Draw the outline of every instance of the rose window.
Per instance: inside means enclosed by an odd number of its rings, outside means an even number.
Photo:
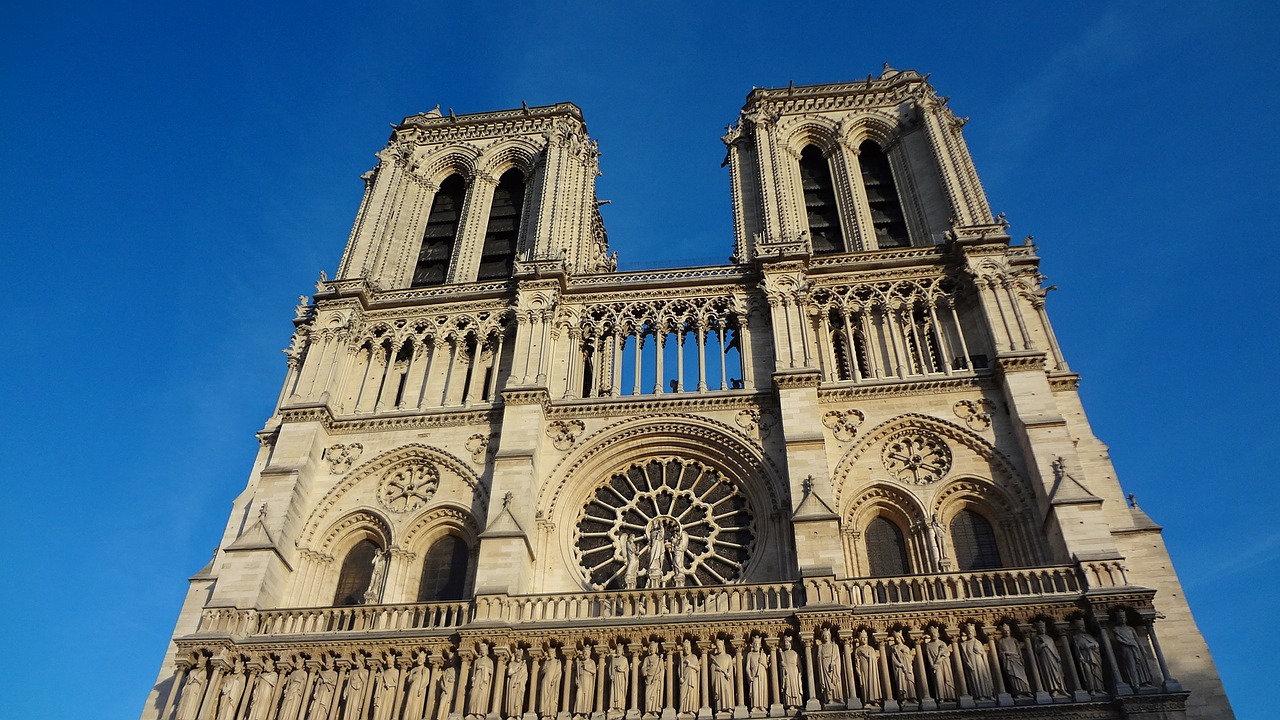
[[[930,433],[915,431],[907,431],[890,438],[886,443],[882,452],[882,462],[887,471],[898,480],[915,484],[926,484],[938,481],[950,470],[952,461],[951,451],[942,439]]]
[[[591,587],[596,589],[649,588],[728,583],[738,579],[749,558],[754,537],[753,518],[747,500],[736,485],[717,470],[696,461],[666,458],[642,461],[615,473],[590,496],[577,523],[577,555]]]
[[[440,480],[439,472],[434,466],[422,464],[398,468],[388,473],[380,483],[377,496],[382,505],[393,512],[407,512],[420,508],[430,501],[439,486]]]

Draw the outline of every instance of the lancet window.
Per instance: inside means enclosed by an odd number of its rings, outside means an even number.
[[[356,605],[364,603],[364,596],[370,585],[373,575],[374,559],[381,551],[379,547],[373,540],[363,539],[350,549],[343,560],[334,597],[333,605],[338,606]]]
[[[459,600],[465,597],[470,562],[470,549],[462,538],[452,534],[441,537],[433,543],[425,555],[417,599],[420,602]]]
[[[981,515],[970,510],[963,510],[951,519],[950,532],[958,569],[962,571],[968,571],[1003,567],[995,533],[989,521]]]
[[[903,211],[889,160],[878,144],[868,139],[860,145],[858,156],[865,193],[868,203],[878,248],[906,247],[911,244]]]
[[[817,147],[809,145],[801,153],[799,163],[801,183],[813,253],[818,254],[843,252],[845,248],[831,172],[827,159]]]
[[[869,575],[873,577],[889,577],[906,575],[911,573],[905,538],[901,529],[891,521],[882,516],[873,519],[868,525],[864,534],[869,565]]]
[[[480,260],[478,280],[486,280],[510,277],[518,242],[525,191],[525,175],[518,169],[513,168],[504,173],[495,189]]]
[[[417,287],[443,284],[447,278],[459,229],[463,205],[466,193],[466,184],[461,175],[453,174],[442,182],[434,197],[411,285]]]

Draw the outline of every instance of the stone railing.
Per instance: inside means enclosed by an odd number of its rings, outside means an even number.
[[[471,602],[444,602],[413,604],[265,610],[245,610],[230,608],[213,608],[204,610],[198,632],[203,635],[270,636],[349,632],[367,632],[448,629],[462,626],[471,621]]]
[[[1053,566],[1037,568],[1013,569],[876,578],[837,579],[828,577],[808,578],[804,581],[807,605],[897,605],[917,603],[964,602],[1021,598],[1060,597],[1082,594],[1080,571],[1074,566]],[[1096,575],[1099,579],[1098,587],[1103,585],[1101,578],[1115,577],[1104,572]],[[1122,583],[1110,583],[1107,587],[1115,587]]]
[[[474,620],[480,622],[550,622],[597,619],[649,617],[668,615],[696,616],[797,609],[805,604],[795,583],[671,588],[648,590],[612,591],[522,596],[493,595],[476,597]]]

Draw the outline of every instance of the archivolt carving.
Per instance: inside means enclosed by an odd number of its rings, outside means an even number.
[[[336,543],[349,535],[352,530],[363,527],[379,536],[380,544],[385,548],[391,543],[392,533],[389,523],[378,514],[370,510],[360,509],[345,516],[328,529],[316,551],[328,556],[333,556]]]
[[[429,537],[433,529],[444,526],[460,531],[470,547],[474,548],[478,545],[479,527],[474,517],[464,509],[446,505],[432,509],[417,517],[405,532],[399,544],[404,548],[413,548],[419,543],[420,537]]]
[[[469,182],[475,177],[478,157],[483,153],[477,146],[464,142],[457,142],[433,152],[429,151],[421,157],[414,160],[410,166],[411,172],[430,183],[437,186],[452,173],[458,172]]]
[[[782,146],[798,155],[807,145],[814,145],[826,155],[839,143],[840,127],[836,122],[826,117],[807,115],[781,124],[778,129],[779,135],[783,137]]]
[[[892,486],[877,484],[865,489],[849,503],[850,508],[846,516],[846,529],[857,531],[863,529],[870,520],[866,515],[872,510],[886,507],[896,511],[908,528],[924,522],[926,515],[918,500],[911,494]]]
[[[532,176],[537,156],[542,148],[535,142],[526,138],[508,138],[484,150],[475,163],[480,172],[497,177],[508,168],[513,167],[520,169],[528,180]]]
[[[1018,510],[1010,497],[1000,488],[992,483],[974,478],[956,479],[944,486],[934,499],[930,517],[936,516],[944,523],[948,523],[953,515],[968,504],[972,503],[989,508],[994,517],[1009,519],[1017,518]]]

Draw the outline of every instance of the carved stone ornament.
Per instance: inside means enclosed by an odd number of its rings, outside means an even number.
[[[882,451],[882,462],[886,470],[898,480],[914,484],[927,484],[935,482],[943,478],[951,468],[952,460],[951,451],[943,439],[931,433],[913,429],[901,432],[889,438]]]
[[[761,412],[753,408],[747,408],[738,412],[735,417],[735,423],[740,427],[748,431],[754,430],[760,424],[761,418]]]
[[[822,417],[822,422],[832,433],[836,440],[843,442],[851,442],[855,436],[858,427],[865,419],[865,414],[855,408],[847,411],[832,410],[825,413]]]
[[[571,449],[585,429],[585,425],[580,420],[572,419],[570,420],[559,420],[549,423],[546,431],[549,438],[551,438],[554,446],[559,450],[564,451]]]
[[[362,454],[363,446],[359,443],[352,443],[348,445],[335,444],[326,449],[324,457],[329,463],[331,474],[343,474],[349,471]]]
[[[466,442],[465,447],[471,453],[474,464],[483,464],[491,441],[489,436],[477,433],[470,436]]]
[[[432,465],[424,463],[416,463],[395,468],[388,472],[379,485],[377,496],[380,503],[389,510],[401,513],[415,510],[425,505],[433,497],[439,486],[440,480],[439,471]]]
[[[588,500],[577,523],[577,547],[580,565],[593,589],[681,587],[688,585],[720,584],[736,580],[749,559],[755,535],[753,514],[741,490],[718,470],[699,462],[671,457],[643,460],[619,471],[597,488]]]
[[[993,408],[993,402],[984,399],[976,400],[961,400],[956,402],[953,409],[956,416],[963,420],[970,429],[981,432],[991,426],[991,412]]]

